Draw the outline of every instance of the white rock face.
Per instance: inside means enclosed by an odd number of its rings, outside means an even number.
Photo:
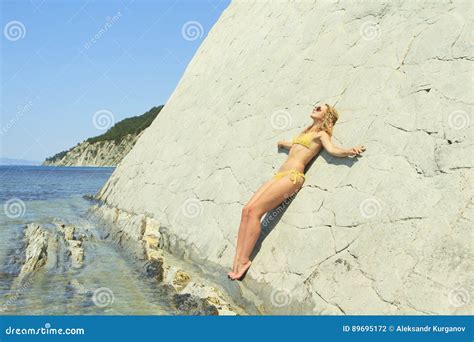
[[[229,288],[225,274],[231,268],[242,207],[261,184],[270,178],[288,156],[277,152],[277,140],[289,139],[312,121],[308,117],[314,102],[335,104],[341,115],[335,129],[334,142],[345,147],[363,144],[368,150],[358,160],[334,158],[323,152],[308,169],[304,186],[293,201],[274,211],[262,221],[262,233],[251,268],[240,285],[242,291],[250,290],[266,313],[279,314],[472,314],[473,280],[472,230],[474,214],[473,191],[473,107],[474,23],[471,1],[391,2],[369,1],[356,5],[346,1],[262,1],[235,1],[227,8],[198,50],[164,109],[123,160],[99,195],[110,209],[110,217],[125,214],[151,217],[160,222],[160,235],[168,238],[170,251],[201,265],[204,269],[218,270],[216,278]],[[143,224],[128,224],[125,229],[130,236],[143,234]]]

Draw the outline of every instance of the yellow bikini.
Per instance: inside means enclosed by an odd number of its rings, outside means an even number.
[[[292,141],[293,144],[299,144],[309,148],[310,144],[312,140],[311,135],[310,137],[311,132],[306,132],[308,133],[302,133],[295,137]]]
[[[273,178],[277,180],[280,179],[285,176],[288,175],[290,176],[290,180],[295,184],[301,179],[304,183],[305,178],[305,174],[293,169],[292,169],[291,170],[279,172],[275,173],[274,177]],[[308,133],[302,133],[295,137],[292,141],[293,144],[299,144],[309,148],[310,144],[312,140],[311,135],[310,137],[311,132],[306,132]]]
[[[284,171],[275,173],[273,177],[273,178],[277,180],[289,174],[290,178],[290,180],[294,183],[292,184],[297,184],[297,182],[301,180],[304,182],[305,178],[305,177],[304,173],[302,173],[296,170],[287,170],[289,171]]]

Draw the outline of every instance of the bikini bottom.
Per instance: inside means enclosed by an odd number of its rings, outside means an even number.
[[[292,169],[290,170],[284,171],[275,173],[273,177],[273,178],[277,180],[280,179],[285,176],[288,175],[290,176],[290,180],[295,184],[297,184],[298,181],[302,180],[303,183],[305,181],[305,177],[304,173],[302,173],[296,170]]]

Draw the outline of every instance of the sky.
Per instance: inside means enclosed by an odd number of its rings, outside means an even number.
[[[0,157],[41,161],[90,137],[102,134],[113,124],[127,117],[143,114],[154,106],[164,104],[172,93],[197,49],[231,0],[116,0],[84,1],[36,0],[10,1],[0,0],[0,16],[2,31],[0,50],[1,86]]]

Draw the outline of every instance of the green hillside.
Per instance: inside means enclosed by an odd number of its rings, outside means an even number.
[[[101,135],[89,138],[86,141],[92,144],[93,143],[108,141],[115,141],[115,143],[119,143],[127,134],[137,135],[151,124],[163,107],[163,105],[156,107],[154,107],[147,112],[141,115],[127,118],[117,123]],[[53,162],[62,158],[71,150],[80,143],[68,150],[60,152],[51,157],[45,159],[47,162]]]

